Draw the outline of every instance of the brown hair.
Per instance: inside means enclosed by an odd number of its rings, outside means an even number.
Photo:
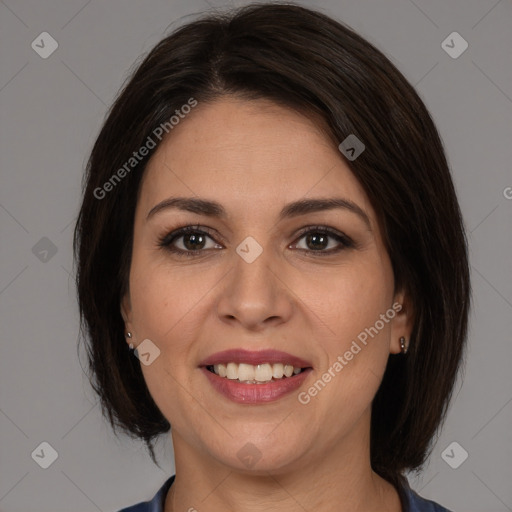
[[[159,126],[192,98],[200,103],[212,101],[223,95],[269,99],[321,119],[336,146],[352,133],[366,145],[365,151],[348,165],[367,193],[379,217],[394,273],[396,289],[406,290],[416,315],[408,355],[390,356],[383,380],[372,404],[371,435],[371,462],[373,469],[390,482],[401,482],[404,470],[419,469],[428,456],[434,436],[445,416],[465,346],[470,298],[470,287],[466,239],[462,219],[440,137],[423,102],[405,78],[380,51],[342,24],[321,13],[294,5],[272,3],[248,6],[226,14],[212,14],[185,25],[157,44],[136,69],[112,106],[92,150],[85,175],[83,202],[75,228],[74,238],[81,331],[85,335],[91,381],[112,426],[144,440],[155,464],[153,441],[171,427],[154,402],[146,386],[139,362],[127,348],[119,303],[127,287],[130,266],[134,215],[141,179],[151,151],[100,199],[97,192]]]

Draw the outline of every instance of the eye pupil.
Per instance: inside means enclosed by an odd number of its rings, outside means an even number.
[[[189,234],[183,235],[184,245],[188,250],[197,250],[201,248],[203,248],[202,245],[204,245],[204,239],[203,235]],[[198,245],[193,245],[196,243],[202,244],[200,248]],[[190,246],[188,242],[192,242]]]
[[[316,233],[318,234],[308,234],[306,240],[306,242],[309,246],[310,242],[313,242],[313,247],[316,249],[324,249],[328,244],[328,237],[324,234],[320,234]],[[315,244],[320,241],[320,245]]]

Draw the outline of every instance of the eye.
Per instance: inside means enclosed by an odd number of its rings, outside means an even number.
[[[158,246],[163,248],[179,256],[185,256],[189,257],[198,255],[208,249],[223,249],[222,245],[215,243],[212,230],[208,228],[197,225],[183,227],[161,237],[158,242]],[[342,233],[324,226],[311,226],[302,230],[298,240],[304,239],[307,248],[299,247],[297,242],[288,247],[296,248],[307,253],[323,256],[331,255],[349,247],[353,247],[354,243],[349,237]],[[213,244],[208,247],[208,238]],[[335,241],[334,246],[328,247]]]
[[[207,228],[199,229],[200,226],[186,226],[170,233],[161,238],[158,243],[159,246],[164,248],[169,251],[178,255],[193,256],[203,251],[203,249],[222,248],[219,244],[214,244],[215,247],[205,247],[208,238],[213,242],[213,239],[208,232],[211,231]],[[177,245],[181,245],[183,247],[177,247]]]
[[[329,255],[340,251],[346,248],[353,247],[354,243],[349,237],[342,233],[324,226],[313,226],[305,229],[301,234],[299,240],[304,239],[306,247],[298,248],[308,253],[316,253],[319,255]],[[336,241],[333,248],[331,244],[330,250],[326,250],[329,246],[329,239]],[[295,243],[295,247],[299,246]]]

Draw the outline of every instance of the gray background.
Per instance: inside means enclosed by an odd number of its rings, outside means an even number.
[[[0,1],[0,53],[1,177],[0,200],[1,251],[0,299],[1,317],[0,393],[0,512],[112,511],[150,497],[174,470],[171,440],[165,437],[158,444],[163,471],[152,464],[141,442],[114,436],[101,416],[97,401],[82,371],[77,353],[78,318],[73,280],[72,230],[80,198],[80,181],[87,156],[107,109],[135,61],[171,30],[207,9],[244,3],[186,1],[8,0]],[[512,400],[511,353],[512,282],[511,278],[512,148],[512,3],[505,0],[387,0],[303,2],[345,22],[386,53],[417,89],[430,110],[444,140],[469,234],[474,292],[474,304],[464,385],[458,384],[448,419],[422,476],[409,476],[412,487],[455,511],[512,511]],[[440,44],[455,30],[470,44],[459,58],[451,58]],[[59,453],[50,468],[42,469],[30,455],[45,440]],[[449,466],[440,454],[455,440],[470,456],[456,470]],[[30,45],[45,30],[58,42],[58,49],[45,60]],[[462,456],[460,447],[449,453],[453,461]]]

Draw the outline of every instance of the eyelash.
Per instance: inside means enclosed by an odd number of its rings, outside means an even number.
[[[213,239],[212,231],[208,228],[197,225],[191,225],[176,230],[164,235],[158,239],[158,247],[162,248],[179,256],[192,257],[206,251],[205,249],[195,250],[186,250],[178,249],[172,245],[179,238],[187,234],[196,234],[205,235]],[[355,245],[352,239],[345,235],[325,226],[309,226],[301,231],[298,236],[298,240],[311,233],[315,233],[327,235],[333,238],[340,243],[342,247],[327,251],[323,250],[317,250],[297,249],[309,254],[313,253],[314,255],[327,256],[337,253],[347,248],[355,247]]]

